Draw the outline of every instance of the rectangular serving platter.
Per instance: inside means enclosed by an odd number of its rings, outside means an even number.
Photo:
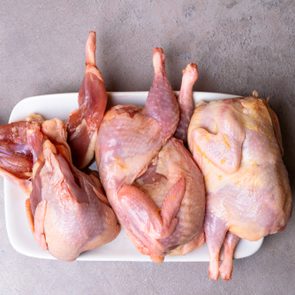
[[[35,241],[29,227],[25,211],[25,201],[27,197],[19,187],[8,179],[4,177],[5,218],[8,236],[11,244],[16,251],[24,255],[37,258],[48,259],[56,259],[47,252],[41,249]],[[15,106],[10,116],[9,122],[21,120],[32,113],[38,113],[42,115],[47,119],[56,117],[65,120],[71,111],[77,108],[77,93],[62,93],[60,94],[54,94],[29,97],[22,100]],[[118,237],[112,242],[97,249],[83,253],[77,260],[84,261],[150,261],[149,257],[139,254],[122,229]],[[147,92],[109,92],[109,106],[119,104],[128,104],[143,105],[147,96]],[[203,246],[184,256],[166,256],[165,261],[176,262],[184,262],[207,261],[209,260],[207,245]],[[259,250],[264,240],[262,239],[253,242],[245,240],[240,241],[235,253],[235,258],[242,258],[252,255]],[[195,103],[204,100],[206,101],[238,97],[233,95],[219,93],[201,92],[194,92],[194,99]]]

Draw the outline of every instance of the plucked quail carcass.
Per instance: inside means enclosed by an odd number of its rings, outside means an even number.
[[[89,164],[94,157],[95,143],[96,143],[97,133],[106,109],[107,101],[107,95],[102,75],[96,65],[95,53],[96,47],[96,36],[95,32],[90,32],[88,38],[86,45],[86,66],[84,78],[80,87],[78,101],[79,108],[71,113],[67,122],[68,136],[68,140],[73,156],[73,160],[76,167],[82,169],[89,165]]]
[[[236,246],[240,238],[250,240],[257,240],[267,235],[276,233],[284,228],[290,216],[291,208],[291,193],[286,169],[282,160],[282,146],[279,123],[276,115],[269,106],[266,100],[255,97],[247,97],[220,101],[202,102],[196,107],[189,127],[188,140],[190,149],[204,176],[207,195],[207,202],[205,224],[205,234],[210,256],[209,276],[213,279],[217,279],[219,275],[224,279],[230,279],[232,271],[232,260]],[[223,261],[219,267],[220,251],[223,246]]]
[[[70,150],[66,142],[67,137],[66,128],[63,122],[57,119],[53,119],[42,122],[17,122],[0,127],[0,134],[4,129],[13,144],[13,134],[22,134],[22,140],[17,136],[15,145],[10,145],[17,148],[11,150],[18,158],[19,144],[33,162],[31,181],[32,179],[32,189],[29,198],[26,203],[28,217],[36,240],[43,249],[47,249],[56,258],[64,260],[75,260],[82,252],[93,249],[113,240],[119,232],[119,226],[114,213],[105,197],[97,175],[93,172],[88,175],[72,165]],[[14,177],[22,177],[17,170]],[[7,170],[11,173],[10,168],[10,161]],[[1,168],[6,170],[5,163]]]
[[[203,224],[205,205],[205,199],[203,178],[192,158],[181,142],[172,137],[179,123],[179,107],[166,75],[164,64],[164,54],[162,49],[156,48],[153,55],[154,79],[144,108],[129,105],[113,107],[105,116],[99,130],[96,151],[96,159],[101,179],[109,200],[121,224],[125,229],[128,235],[140,252],[151,257],[153,261],[161,262],[167,253],[184,254],[202,244],[204,239],[203,230]],[[191,83],[184,83],[185,87],[189,86],[190,90],[181,92],[186,93],[192,90]],[[184,79],[188,79],[186,70]]]

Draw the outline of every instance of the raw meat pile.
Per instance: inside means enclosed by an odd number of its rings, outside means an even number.
[[[196,107],[193,102],[193,86],[198,78],[197,66],[191,63],[184,69],[180,93],[176,97],[166,76],[164,51],[160,48],[153,49],[154,78],[144,107],[129,105],[117,105],[106,111],[108,97],[102,76],[96,65],[95,54],[95,32],[90,32],[86,45],[86,68],[78,99],[79,108],[70,114],[66,122],[56,119],[44,119],[40,114],[31,114],[26,120],[0,126],[0,171],[18,183],[28,194],[25,210],[36,242],[58,259],[74,260],[83,252],[102,246],[116,238],[122,226],[140,253],[150,256],[154,262],[163,262],[165,255],[183,255],[207,243],[210,255],[209,276],[213,279],[231,279],[234,251],[240,239],[256,240],[284,229],[291,214],[291,192],[286,169],[282,160],[283,149],[278,119],[265,100],[256,96],[199,103]],[[95,156],[98,172],[88,168]],[[223,248],[223,260],[219,260]]]

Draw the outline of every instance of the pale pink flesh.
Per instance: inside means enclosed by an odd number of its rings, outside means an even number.
[[[116,217],[103,193],[97,176],[93,173],[89,176],[72,166],[70,150],[66,142],[67,135],[64,123],[56,118],[48,121],[22,121],[0,127],[0,139],[8,144],[1,147],[6,149],[6,153],[0,154],[3,173],[10,174],[20,182],[23,174],[28,172],[33,184],[27,189],[30,194],[30,199],[26,201],[26,213],[35,238],[38,244],[57,258],[65,260],[72,260],[76,258],[83,252],[105,244],[115,238],[120,230]],[[20,169],[14,169],[10,171],[12,166],[9,157],[13,157]],[[29,165],[18,159],[28,157]]]
[[[219,113],[215,114],[218,116],[222,116],[223,119],[221,121],[218,125],[218,129],[217,133],[212,133],[212,131],[205,128],[199,128],[195,130],[192,135],[194,138],[193,140],[198,143],[199,152],[207,157],[212,163],[225,172],[231,173],[235,171],[239,168],[242,155],[242,145],[244,141],[245,137],[245,132],[241,123],[234,113],[229,110],[225,108],[221,108]],[[211,114],[212,118],[212,122],[214,122],[213,114]],[[208,118],[210,115],[208,113]]]
[[[146,194],[135,186],[125,185],[118,191],[118,202],[120,203],[120,207],[125,213],[121,213],[124,219],[128,219],[133,224],[134,228],[138,229],[140,234],[145,233],[150,237],[155,239],[164,238],[170,235],[174,230],[177,223],[176,216],[179,210],[181,202],[184,196],[185,188],[185,183],[183,178],[180,178],[172,187],[168,192],[163,203],[161,210],[156,206],[154,201]]]
[[[229,232],[228,232],[224,241],[223,246],[223,260],[219,269],[219,271],[220,275],[223,280],[230,280],[232,275],[233,267],[233,261],[234,253],[240,239],[235,235]]]
[[[188,140],[190,148],[204,175],[207,193],[207,210],[205,224],[206,241],[208,245],[210,255],[209,276],[213,279],[217,279],[219,275],[225,280],[230,279],[232,271],[232,258],[239,238],[251,240],[257,240],[267,235],[283,230],[290,216],[292,199],[288,176],[281,157],[281,143],[279,126],[277,118],[264,100],[252,97],[242,99],[233,99],[199,104],[194,113],[189,127]],[[224,246],[224,262],[219,267],[219,257],[222,246]]]
[[[48,250],[48,246],[46,240],[46,238],[44,230],[44,224],[46,213],[47,202],[46,200],[42,200],[38,205],[35,211],[34,218],[34,235],[35,239],[40,246],[43,250]]]
[[[131,184],[138,176],[144,172],[151,161],[158,153],[163,145],[168,139],[174,133],[178,123],[179,108],[175,96],[165,75],[164,60],[164,55],[162,49],[155,49],[154,58],[155,76],[145,106],[143,110],[134,106],[114,106],[105,116],[99,131],[98,142],[96,149],[96,158],[102,180],[108,189],[117,190],[117,187],[124,183]]]
[[[179,107],[176,98],[169,82],[166,76],[165,65],[165,56],[162,48],[155,48],[153,52],[154,80],[149,92],[144,108],[144,114],[156,120],[161,128],[161,135],[165,141],[174,133],[177,127],[179,120]]]
[[[86,175],[72,167],[61,157],[54,154],[54,151],[46,151],[45,158],[46,163],[43,168],[36,177],[40,177],[41,181],[41,185],[46,183],[46,186],[34,187],[33,190],[38,188],[41,198],[47,202],[46,213],[43,219],[34,219],[35,231],[35,235],[42,237],[36,240],[42,245],[45,241],[51,254],[59,259],[66,260],[71,260],[75,259],[83,252],[100,246],[114,239],[118,233],[119,229],[116,218],[110,207],[100,201],[100,198],[96,195],[95,190],[91,181]],[[38,204],[35,216],[39,207]]]
[[[209,252],[209,256],[210,260],[209,265],[209,277],[214,280],[217,280],[219,276],[219,270],[221,250],[227,230],[224,222],[214,215],[207,209],[205,223],[205,237]]]
[[[193,113],[194,108],[193,93],[193,87],[196,82],[198,78],[198,69],[196,64],[190,63],[186,67],[183,71],[183,75],[182,79],[181,88],[179,94],[178,99],[180,110],[180,118],[179,123],[177,129],[175,133],[175,137],[181,139],[185,144],[187,141],[187,133],[190,120]]]
[[[33,161],[37,157],[43,137],[40,131],[41,127],[39,122],[24,121],[20,121],[0,126],[0,170],[3,175],[7,175],[16,180],[16,181],[21,180],[29,179],[32,173]],[[28,142],[29,133],[33,133],[31,132],[36,133],[36,138],[35,142]]]
[[[119,231],[119,226],[115,215],[102,192],[97,176],[93,173],[89,176],[75,168],[70,161],[69,149],[64,148],[66,145],[64,134],[61,121],[55,120],[51,123],[47,122],[44,128],[54,141],[60,145],[54,146],[49,140],[45,140],[42,146],[42,151],[35,165],[33,180],[33,188],[30,199],[30,205],[32,213],[34,217],[34,235],[36,240],[43,249],[48,249],[50,253],[60,260],[74,260],[83,252],[100,246],[114,239],[117,235]],[[31,134],[33,142],[35,134]]]
[[[42,152],[42,145],[46,138],[52,139],[52,138],[57,131],[63,132],[63,142],[66,138],[65,130],[64,130],[60,130],[60,126],[56,125],[52,127],[52,122],[57,122],[60,120],[51,120],[43,122],[43,117],[37,114],[31,114],[26,120],[12,123],[0,126],[0,173],[10,179],[23,189],[24,193],[29,196],[32,190],[33,164],[35,163]],[[53,140],[58,148],[62,150],[64,147],[61,146],[65,143],[59,143],[59,139],[55,137]],[[64,124],[60,121],[63,126],[64,129]],[[67,154],[69,154],[67,149]]]
[[[152,261],[161,262],[166,254],[172,250],[178,248],[176,252],[180,255],[184,251],[189,251],[203,242],[204,194],[204,186],[201,174],[188,154],[181,143],[167,142],[175,132],[179,119],[179,109],[177,101],[166,76],[164,64],[165,57],[162,49],[156,48],[153,55],[154,79],[144,109],[133,106],[116,106],[106,113],[99,131],[96,152],[96,159],[101,179],[111,204],[130,238],[140,252],[151,257]],[[150,166],[159,156],[167,164],[175,154],[178,162],[172,165],[169,170],[165,170],[163,175],[156,172]],[[155,164],[156,170],[170,165]],[[200,206],[195,206],[196,210],[190,210],[192,204],[198,203],[200,200]],[[151,191],[145,186],[146,180],[153,187]],[[196,178],[190,176],[188,171],[195,171]],[[154,189],[156,187],[161,190],[159,196]],[[170,172],[169,181],[165,182],[166,177]],[[165,153],[161,151],[167,146]],[[168,152],[167,149],[175,152]],[[158,184],[158,180],[163,182]]]
[[[67,124],[69,136],[68,142],[71,148],[75,165],[79,168],[84,168],[91,162],[94,156],[94,152],[97,133],[104,115],[107,103],[107,94],[102,76],[96,65],[95,55],[96,45],[96,37],[95,32],[90,32],[86,45],[85,52],[86,50],[86,66],[85,75],[79,91],[79,99],[78,97],[79,108],[70,114]]]
[[[164,238],[171,235],[172,232],[174,231],[178,221],[176,217],[179,211],[186,189],[185,178],[181,177],[170,189],[167,194],[162,204],[161,214],[163,222],[163,227],[168,229],[170,225],[171,226],[173,227],[171,229],[166,235],[162,233],[161,238]]]
[[[217,280],[220,276],[223,280],[227,280],[231,279],[232,272],[233,268],[233,262],[234,252],[238,243],[240,239],[235,235],[227,231],[226,225],[219,219],[213,215],[209,212],[206,217],[205,224],[205,228],[206,240],[209,251],[210,260],[209,269],[209,277],[213,280]],[[222,247],[223,247],[223,260],[220,266],[220,259]]]
[[[168,235],[158,240],[162,246],[163,255],[170,253],[174,255],[183,255],[204,243],[203,225],[205,209],[205,194],[203,178],[199,170],[188,151],[184,147],[182,142],[172,137],[161,150],[157,157],[153,161],[146,172],[136,180],[136,185],[148,194],[156,204],[158,208],[161,208],[161,213],[168,204],[169,207],[179,200],[173,192],[173,184],[181,175],[185,184],[184,196],[179,205],[178,211],[173,213],[175,217],[175,229]],[[169,193],[167,198],[167,189]]]

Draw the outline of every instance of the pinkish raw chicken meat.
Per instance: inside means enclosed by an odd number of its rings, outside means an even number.
[[[230,279],[232,271],[232,260],[234,252],[240,238],[250,240],[257,240],[267,235],[276,233],[284,228],[290,216],[291,208],[291,193],[286,169],[282,160],[282,146],[278,119],[265,100],[255,97],[248,97],[218,101],[213,101],[208,103],[202,102],[196,107],[189,127],[188,138],[189,147],[204,175],[207,194],[207,202],[205,224],[205,233],[210,255],[209,277],[216,280],[220,275],[223,279]],[[220,266],[220,253],[222,246],[224,258]]]
[[[64,260],[75,260],[82,252],[93,249],[113,240],[119,232],[119,227],[115,215],[103,193],[98,176],[93,172],[88,175],[80,171],[72,165],[70,150],[66,142],[67,135],[64,123],[57,119],[42,122],[38,121],[22,122],[17,122],[0,127],[0,133],[5,130],[14,144],[13,134],[23,135],[21,137],[17,136],[14,153],[17,160],[20,144],[33,163],[32,184],[32,190],[26,204],[28,216],[35,239],[43,249],[47,249],[56,258]],[[15,177],[19,177],[19,171],[16,171]],[[10,161],[7,169],[11,174],[10,167]],[[2,169],[6,169],[5,160]],[[1,158],[6,158],[2,154]]]
[[[94,153],[97,134],[100,125],[107,105],[107,95],[102,75],[96,66],[95,52],[96,48],[96,36],[95,32],[90,32],[86,45],[86,68],[84,78],[80,88],[78,100],[79,108],[70,114],[67,124],[68,134],[68,140],[72,153],[75,166],[81,169],[87,167],[94,157]]]
[[[137,248],[142,253],[150,256],[153,261],[161,262],[166,254],[184,254],[201,245],[204,241],[203,224],[205,205],[205,196],[203,178],[199,170],[189,153],[184,147],[182,142],[172,137],[179,123],[179,107],[175,96],[167,79],[164,64],[164,54],[162,49],[156,48],[153,55],[154,79],[144,109],[132,105],[116,106],[107,112],[100,127],[96,149],[96,160],[102,182],[110,202],[126,232]],[[189,89],[181,89],[182,96],[191,96],[192,86],[196,80],[197,69],[193,66],[185,70],[183,78],[186,82],[181,85]],[[183,135],[185,126],[185,122],[181,128]],[[185,101],[185,97],[179,99]],[[191,78],[191,74],[196,76]]]

